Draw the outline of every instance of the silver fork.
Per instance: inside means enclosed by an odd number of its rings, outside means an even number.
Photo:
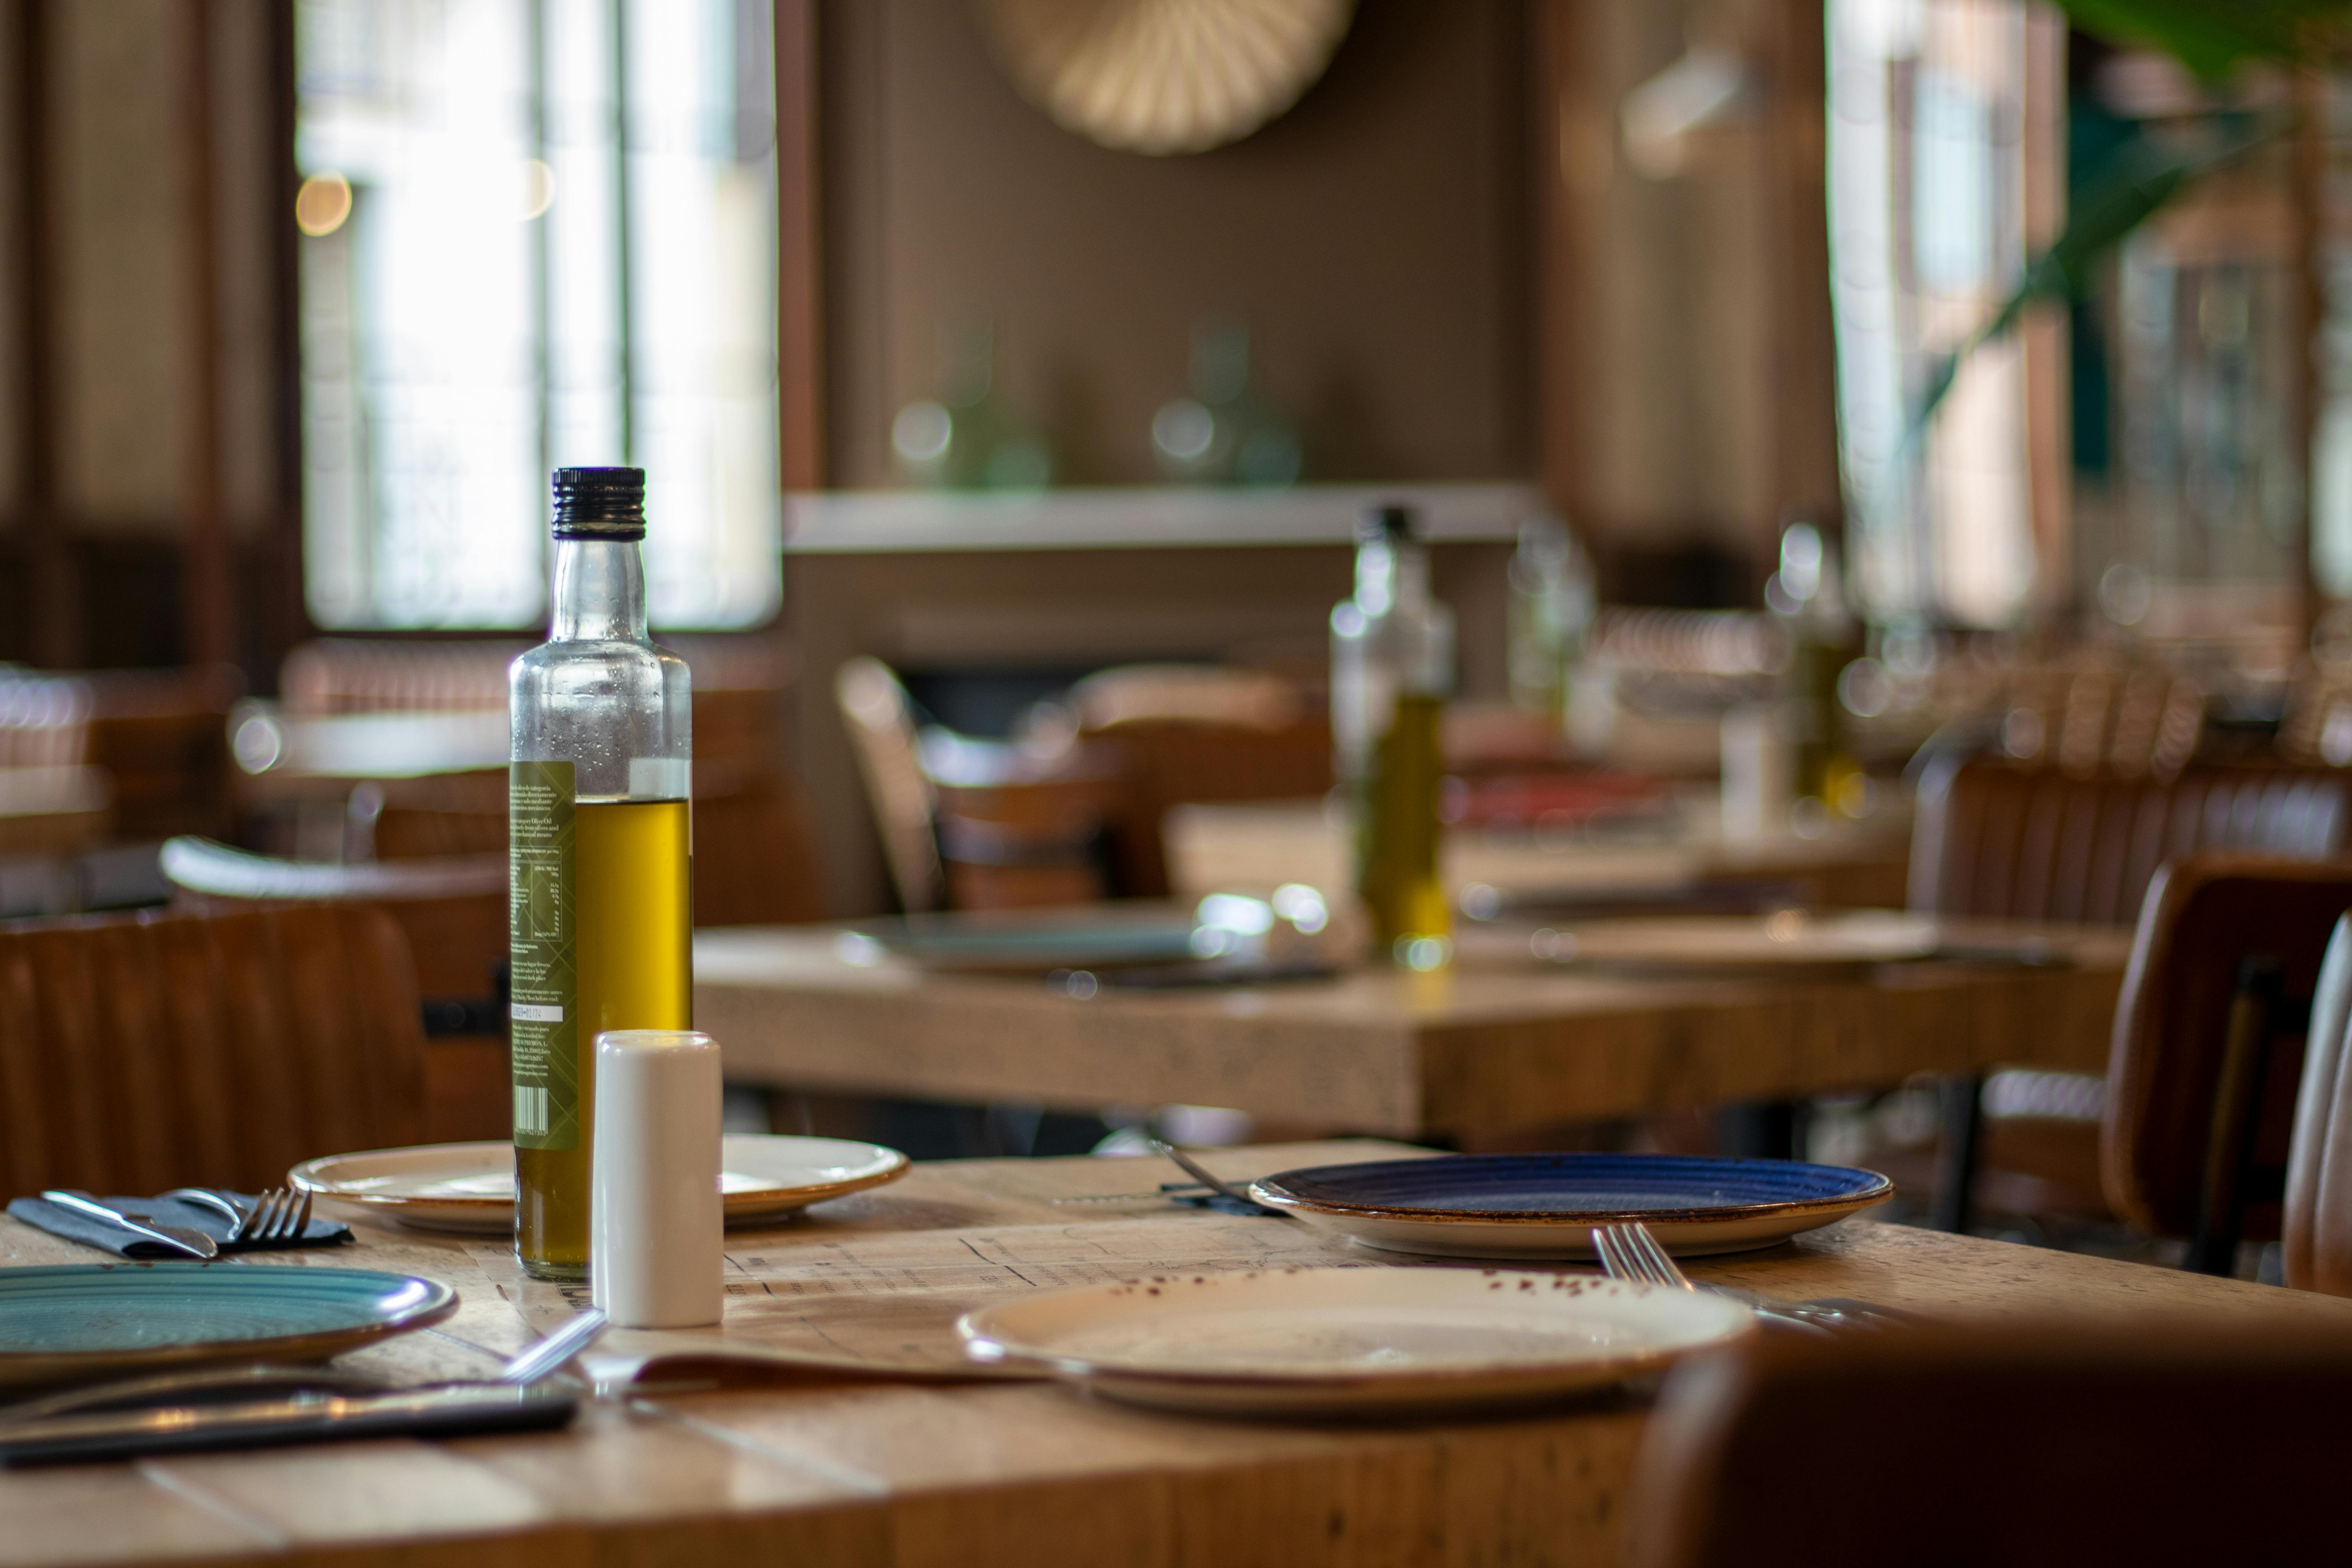
[[[242,1207],[230,1194],[209,1188],[184,1188],[166,1193],[165,1196],[198,1203],[220,1212],[236,1223],[228,1242],[284,1242],[297,1238],[306,1231],[310,1217],[313,1195],[310,1191],[276,1186],[258,1194],[250,1208]]]
[[[1759,1318],[1821,1335],[1837,1328],[1880,1328],[1890,1323],[1916,1321],[1910,1313],[1845,1299],[1783,1301],[1732,1287],[1711,1285],[1702,1288],[1692,1282],[1642,1221],[1592,1227],[1592,1243],[1604,1272],[1612,1278],[1687,1290],[1704,1289],[1747,1304]]]
[[[1696,1289],[1641,1221],[1594,1226],[1591,1233],[1594,1248],[1605,1273],[1612,1278],[1686,1290]]]
[[[1641,1221],[1596,1226],[1591,1231],[1594,1248],[1605,1274],[1613,1279],[1688,1291],[1697,1289]],[[1787,1309],[1743,1294],[1742,1298],[1758,1319],[1822,1338],[1829,1335],[1829,1326],[1801,1310]]]

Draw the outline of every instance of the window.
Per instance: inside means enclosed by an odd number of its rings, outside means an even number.
[[[780,597],[772,16],[768,0],[302,0],[298,15],[298,162],[306,588],[312,617],[327,628],[523,627],[545,613],[547,472],[557,466],[631,463],[648,470],[648,605],[656,625],[679,628],[742,627],[772,616]]]
[[[2058,411],[2033,392],[2028,334],[2012,333],[1969,355],[1923,441],[1909,437],[1911,414],[1943,359],[1992,316],[2023,271],[2031,161],[2050,156],[2028,133],[2028,95],[2039,89],[2028,59],[2032,16],[2018,0],[1832,0],[1828,15],[1831,87],[1829,161],[1841,445],[1850,503],[1850,548],[1858,594],[1874,617],[1994,626],[2020,619],[2035,590],[2035,420],[2049,424]]]

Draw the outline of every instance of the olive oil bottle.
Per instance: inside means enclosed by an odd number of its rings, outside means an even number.
[[[1766,603],[1789,636],[1790,661],[1786,678],[1787,703],[1795,745],[1795,821],[1800,832],[1819,832],[1831,819],[1860,816],[1867,801],[1868,779],[1852,752],[1839,689],[1843,671],[1862,652],[1853,619],[1846,607],[1839,552],[1815,523],[1799,518],[1783,527],[1779,567],[1766,584]]]
[[[1426,552],[1413,536],[1411,512],[1389,506],[1370,512],[1359,527],[1355,593],[1333,609],[1331,711],[1338,784],[1349,807],[1355,838],[1357,887],[1371,927],[1374,954],[1412,969],[1437,969],[1451,960],[1450,910],[1441,878],[1442,710],[1454,676],[1454,626],[1450,610],[1431,598]]]
[[[648,639],[642,560],[644,473],[634,468],[562,468],[554,475],[555,585],[550,640],[516,659],[509,671],[511,1023],[518,1256],[527,1273],[544,1279],[587,1279],[595,1037],[608,1029],[691,1027],[690,685],[685,661]]]

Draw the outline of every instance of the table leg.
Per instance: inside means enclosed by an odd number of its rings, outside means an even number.
[[[1981,1143],[1983,1073],[1972,1073],[1947,1079],[1940,1088],[1941,1130],[1937,1155],[1937,1179],[1929,1222],[1935,1229],[1965,1235],[1973,1222],[1973,1194]]]
[[[1717,1139],[1722,1151],[1727,1155],[1747,1158],[1801,1159],[1803,1109],[1800,1102],[1782,1100],[1728,1106],[1717,1112]]]

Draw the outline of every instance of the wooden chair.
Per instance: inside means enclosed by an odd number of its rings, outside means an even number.
[[[2352,1335],[2316,1330],[2196,1330],[2141,1322],[2125,1331],[2077,1324],[1845,1336],[1832,1344],[1759,1342],[1738,1353],[1688,1362],[1670,1375],[1645,1431],[1628,1500],[1629,1563],[1643,1568],[1866,1568],[1895,1562],[1924,1568],[2072,1568],[2084,1563],[2323,1562],[2342,1554],[2341,1477],[2352,1464],[2352,1430],[2336,1415],[2352,1393]]]
[[[163,869],[177,889],[176,906],[197,913],[226,914],[295,901],[378,906],[401,928],[414,964],[414,985],[429,1005],[433,1021],[425,1044],[429,1093],[428,1119],[435,1140],[496,1139],[510,1131],[509,1074],[502,999],[496,976],[508,954],[506,855],[502,852],[445,859],[341,864],[296,861],[257,855],[204,839],[184,837],[165,843]]]
[[[2352,1072],[2346,1071],[2347,1052],[2352,1052],[2352,914],[2337,920],[2317,978],[2287,1161],[2282,1236],[2285,1283],[2292,1288],[2352,1297]]]
[[[2110,1058],[2101,1143],[2105,1194],[2117,1214],[2150,1234],[2192,1238],[2189,1267],[2206,1272],[2231,1273],[2241,1237],[2275,1238],[2305,1038],[2330,931],[2352,899],[2352,866],[2200,856],[2165,868],[2152,886],[2123,984]]]
[[[227,830],[232,817],[232,765],[228,742],[228,715],[244,691],[244,678],[234,666],[213,666],[165,671],[107,671],[86,677],[92,695],[86,761],[106,772],[111,781],[117,837],[152,842],[180,833],[220,834]]]
[[[1116,891],[1129,897],[1165,897],[1171,889],[1162,826],[1167,811],[1176,805],[1319,797],[1332,783],[1332,741],[1328,722],[1309,712],[1296,685],[1267,672],[1220,666],[1119,666],[1093,674],[1073,687],[1067,700],[1082,740],[1110,748],[1119,756],[1125,784],[1109,826]]]
[[[693,917],[697,927],[801,923],[824,920],[829,912],[823,868],[804,805],[791,778],[772,772],[748,780],[728,792],[703,793],[698,781],[693,805],[694,868]]]
[[[288,712],[303,716],[384,711],[450,711],[504,708],[507,702],[507,665],[530,645],[509,639],[473,639],[442,642],[357,638],[321,638],[295,647],[282,661],[279,673],[280,698]]]
[[[425,1045],[408,951],[397,925],[380,909],[297,904],[228,915],[180,914],[79,919],[0,930],[0,1177],[13,1194],[60,1184],[115,1194],[151,1194],[182,1184],[221,1184],[249,1191],[281,1181],[290,1164],[325,1153],[413,1143],[428,1135]]]
[[[1328,723],[1316,717],[1275,729],[1173,720],[1133,719],[1107,729],[1084,731],[1085,739],[1117,749],[1128,785],[1113,824],[1113,858],[1119,893],[1135,897],[1165,897],[1170,890],[1163,826],[1168,811],[1178,805],[1319,798],[1332,783],[1332,740]]]
[[[1276,731],[1297,725],[1305,716],[1305,702],[1297,686],[1275,674],[1231,665],[1123,665],[1099,670],[1074,684],[1066,700],[1081,731],[1100,731],[1132,723],[1191,723]]]
[[[2158,866],[2190,854],[2222,852],[2308,860],[2337,858],[2352,836],[2352,774],[2315,768],[2245,767],[2189,769],[2170,781],[2103,773],[2084,775],[1983,758],[1951,758],[1931,766],[1921,781],[1914,830],[1909,904],[1916,910],[1960,917],[2128,925],[2136,919]]]
[[[93,700],[86,683],[70,679],[7,668],[0,671],[0,768],[61,768],[79,766],[87,761],[89,722]]]
[[[742,773],[697,762],[692,820],[696,846],[693,899],[696,927],[811,922],[828,914],[823,872],[803,804],[791,778],[774,771]],[[386,782],[373,818],[372,847],[378,862],[388,865],[505,854],[508,838],[504,778],[492,776]],[[722,787],[706,789],[706,779]]]
[[[844,661],[835,674],[835,693],[881,838],[884,858],[902,910],[909,914],[937,910],[943,900],[944,878],[933,823],[937,800],[919,760],[911,704],[895,672],[878,659],[858,655]]]
[[[2137,919],[2160,867],[2184,857],[2220,851],[2320,863],[2342,857],[2352,828],[2352,776],[2307,768],[2200,766],[2168,778],[2096,770],[2084,773],[1980,757],[1949,757],[1932,763],[1921,782],[1911,857],[1910,908],[1956,917],[2124,925]],[[2101,1081],[2074,1075],[2003,1073],[1954,1079],[1947,1088],[1936,1220],[1948,1228],[1966,1228],[1980,1173],[2033,1209],[2083,1215],[2106,1212],[2103,1188],[2083,1178],[2095,1168]]]

